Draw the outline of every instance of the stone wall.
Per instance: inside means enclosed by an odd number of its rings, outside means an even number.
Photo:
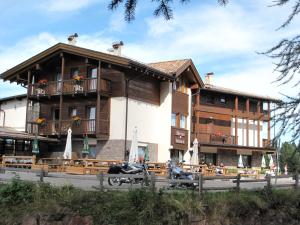
[[[223,165],[225,166],[229,166],[236,167],[238,163],[238,156],[236,152],[236,150],[230,150],[218,149],[217,160],[217,165],[219,165],[221,163],[225,164]]]

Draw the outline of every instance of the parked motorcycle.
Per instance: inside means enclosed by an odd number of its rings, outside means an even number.
[[[184,172],[181,166],[177,166],[175,162],[173,161],[168,161],[167,165],[168,167],[169,178],[172,180],[174,180],[174,182],[171,182],[171,187],[176,187],[177,183],[176,184],[175,180],[194,180],[193,174],[189,172]],[[178,183],[178,187],[189,188],[194,188],[199,184],[196,182],[194,183]],[[194,178],[197,179],[197,177]],[[181,163],[182,164],[184,161]]]
[[[108,174],[126,174],[143,175],[146,173],[148,176],[149,174],[149,173],[147,169],[147,165],[143,164],[132,164],[124,163],[121,165],[112,165],[109,167]],[[144,178],[131,178],[113,177],[109,177],[108,180],[109,185],[112,186],[119,186],[123,184],[124,183],[132,183],[136,184],[141,183],[143,182]]]

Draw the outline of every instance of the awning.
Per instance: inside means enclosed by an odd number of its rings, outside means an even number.
[[[59,142],[59,140],[57,139],[49,138],[45,137],[26,133],[21,131],[17,131],[16,129],[8,127],[0,127],[0,140],[3,139],[23,140],[27,140],[28,141],[33,140],[37,137],[38,140],[44,142]]]
[[[252,151],[250,150],[241,149],[237,149],[237,154],[240,155],[252,155]]]
[[[200,149],[200,153],[217,153],[217,147],[211,147],[205,146],[201,146]]]

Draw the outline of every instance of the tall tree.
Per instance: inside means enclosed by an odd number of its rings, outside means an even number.
[[[276,61],[275,66],[275,70],[280,73],[276,80],[278,82],[282,85],[286,84],[292,81],[296,81],[294,87],[300,90],[299,86],[300,86],[300,35],[296,35],[295,37],[288,37],[282,40],[272,48],[262,53],[272,58]],[[300,91],[295,96],[289,96],[285,95],[285,100],[279,104],[276,110],[278,114],[275,121],[281,125],[277,137],[288,133],[292,134],[291,142],[300,139]],[[293,5],[291,12],[286,21],[277,29],[283,29],[291,23],[300,12],[300,0],[269,0],[273,3],[272,7],[284,7],[289,3]],[[129,22],[134,20],[136,6],[139,0],[110,0],[109,9],[114,10],[124,3],[125,13],[125,20]],[[176,0],[150,0],[156,4],[156,8],[153,12],[155,16],[162,16],[167,20],[173,19],[172,5]],[[222,5],[226,5],[229,0],[214,0]],[[191,0],[177,0],[177,2],[187,3]]]
[[[125,20],[129,22],[135,19],[135,11],[138,0],[110,0],[108,7],[110,10],[114,10],[123,4],[125,9],[125,14],[124,12],[125,18],[124,16]],[[156,6],[153,12],[154,16],[162,16],[167,20],[169,20],[173,18],[173,11],[171,5],[173,2],[173,0],[150,0],[156,4]],[[219,4],[224,5],[229,1],[227,0],[216,0]],[[176,0],[179,2],[183,4],[187,3],[191,0]]]

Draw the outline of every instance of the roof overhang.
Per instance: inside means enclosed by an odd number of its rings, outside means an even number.
[[[33,68],[38,64],[43,62],[62,53],[66,53],[79,56],[84,57],[95,60],[98,60],[107,63],[127,68],[135,67],[144,68],[146,70],[161,76],[172,81],[173,77],[168,74],[150,67],[145,64],[123,57],[105,53],[100,52],[84,48],[66,44],[59,43],[55,45],[36,55],[23,62],[12,68],[4,72],[0,76],[5,81],[10,80],[11,82],[16,81],[25,84],[27,83],[27,80],[19,78],[19,74],[23,73]]]
[[[176,72],[175,77],[176,77],[180,76],[183,72],[189,69],[190,69],[190,70],[194,76],[196,82],[199,86],[201,88],[205,87],[204,83],[201,78],[200,75],[197,70],[192,60],[190,59],[182,65]]]

